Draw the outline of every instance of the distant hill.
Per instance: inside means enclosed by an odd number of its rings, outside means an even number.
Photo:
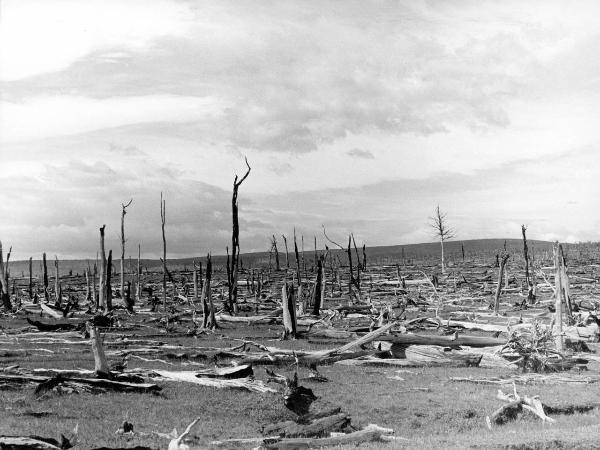
[[[428,260],[440,257],[440,242],[429,243],[367,247],[366,250],[368,261],[384,263],[401,262],[403,257],[408,260]],[[473,240],[451,241],[445,243],[445,255],[451,259],[460,259],[463,245],[467,258],[478,256],[491,258],[506,245],[507,250],[511,253],[522,253],[522,239],[477,239]],[[69,272],[82,274],[89,263],[94,265],[94,259],[87,260],[60,260],[59,266],[61,277]],[[254,252],[241,255],[244,267],[266,265],[269,261],[269,252]],[[168,267],[174,270],[193,267],[193,261],[204,261],[205,257],[191,257],[179,259],[168,259]],[[12,274],[17,277],[28,273],[28,261],[11,261],[9,266]],[[552,250],[552,242],[535,240],[529,240],[530,251],[545,252]],[[152,271],[161,270],[162,264],[160,260],[148,259],[142,259],[141,264],[145,269]],[[215,255],[212,260],[216,270],[220,270],[226,263],[226,255]],[[34,276],[41,274],[41,260],[33,260],[33,268]],[[314,250],[305,250],[305,256],[308,266],[312,263]],[[47,262],[49,276],[54,276],[54,262],[51,258]],[[345,262],[345,253],[338,249],[330,248],[331,252],[339,255]],[[280,252],[280,265],[285,266],[285,253]],[[294,254],[289,254],[290,265],[295,265]],[[115,260],[115,267],[118,271],[119,261]],[[136,264],[137,260],[132,260],[132,265]],[[358,251],[362,256],[362,248]],[[126,265],[130,264],[127,259]]]

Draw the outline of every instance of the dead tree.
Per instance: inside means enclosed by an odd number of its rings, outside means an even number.
[[[314,288],[312,304],[313,304],[313,310],[312,315],[319,316],[321,305],[324,300],[324,294],[325,290],[324,285],[324,259],[323,255],[320,255],[316,263],[316,271],[317,271],[315,283]]]
[[[439,205],[436,208],[434,216],[430,218],[430,225],[435,231],[435,235],[440,239],[441,247],[441,262],[442,274],[445,274],[444,244],[444,242],[455,237],[454,230],[449,227],[447,223],[447,214],[441,211]]]
[[[499,300],[502,288],[502,282],[504,274],[504,269],[510,255],[507,252],[503,251],[502,257],[500,261],[500,265],[498,278],[498,282],[495,295],[494,306],[494,313],[497,315],[499,312]]]
[[[9,276],[8,265],[12,248],[10,248],[6,258],[6,265],[3,260],[2,248],[2,244],[0,241],[0,276],[1,292],[0,294],[4,308],[8,311],[12,311],[12,306],[10,298],[9,289]]]
[[[109,252],[106,269],[106,293],[105,312],[112,311],[112,289],[111,284],[112,268],[113,270],[112,263],[112,248]]]
[[[298,286],[300,289],[302,279],[301,274],[301,270],[299,254],[297,243],[295,228],[294,229],[294,248],[296,263],[297,280]]]
[[[99,286],[98,295],[99,299],[98,304],[99,308],[106,310],[107,306],[106,299],[107,295],[106,282],[106,271],[107,273],[105,246],[104,248],[105,225],[100,228],[100,251],[99,274]]]
[[[46,303],[50,302],[49,301],[48,284],[48,278],[47,265],[46,254],[44,251],[43,255],[42,266],[43,276],[44,298]]]
[[[285,248],[286,264],[287,269],[289,269],[289,255],[287,243],[287,240],[284,234],[282,236],[284,243]]]
[[[96,290],[96,279],[98,270],[97,269],[97,262],[95,262],[93,267],[92,278],[92,302],[96,310],[98,309],[99,305],[98,298]]]
[[[29,260],[29,287],[28,285],[29,297],[31,301],[33,298],[33,282],[32,277],[33,279],[32,268],[32,257],[30,257]]]
[[[291,338],[295,338],[297,329],[296,320],[296,302],[293,283],[284,282],[282,289],[282,297],[283,319],[284,328],[283,339]]]
[[[527,227],[524,225],[522,225],[523,246],[523,250],[525,262],[525,274],[526,284],[528,287],[530,283],[529,276],[529,263],[528,250],[526,234]]]
[[[211,287],[212,265],[210,252],[207,256],[205,280],[202,287],[203,320],[203,328],[207,328],[216,329],[217,325],[216,320],[213,299],[212,301]]]
[[[229,301],[229,308],[232,313],[237,313],[237,286],[239,262],[238,258],[240,246],[239,245],[239,231],[238,208],[238,200],[237,202],[239,188],[248,176],[250,174],[251,168],[246,158],[245,160],[247,168],[245,175],[238,181],[238,176],[235,175],[233,186],[232,201],[232,244],[231,267],[229,283],[228,299]]]
[[[164,311],[166,311],[167,293],[167,289],[166,285],[167,275],[166,250],[165,226],[166,220],[166,202],[163,198],[163,195],[161,191],[161,201],[160,205],[161,221],[162,236],[163,246],[163,256],[162,260],[163,266],[163,279],[162,283],[163,291],[163,305]]]
[[[61,306],[61,287],[60,283],[59,266],[59,262],[57,257],[55,254],[55,259],[54,263],[55,269],[55,303],[58,308],[62,307]]]
[[[362,251],[363,258],[362,267],[363,267],[363,271],[366,270],[367,266],[367,257],[366,248],[366,244],[363,244]]]
[[[275,256],[276,267],[276,271],[280,271],[281,270],[280,265],[279,255],[275,235],[273,235],[272,238],[271,247],[271,251],[273,251]]]
[[[141,246],[138,242],[138,256],[137,261],[136,282],[136,300],[139,302],[141,298],[141,292],[142,288],[141,283]]]
[[[125,248],[125,242],[126,242],[124,230],[124,220],[126,213],[126,208],[130,206],[132,202],[132,198],[126,205],[122,203],[121,226],[121,249],[120,272],[120,292],[122,297],[124,298],[124,282]]]

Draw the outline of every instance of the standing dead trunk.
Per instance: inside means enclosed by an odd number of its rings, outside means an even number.
[[[93,302],[92,302],[96,310],[98,309],[99,305],[98,296],[96,291],[96,287],[97,267],[97,263],[94,263],[92,275],[92,290]]]
[[[110,369],[104,352],[103,341],[96,327],[89,325],[88,328],[91,342],[92,346],[92,350],[94,358],[95,366],[94,370],[97,376],[105,378],[110,376]]]
[[[276,271],[279,272],[281,270],[280,265],[279,255],[275,235],[273,235],[272,238],[272,249],[274,253],[275,257],[276,267]]]
[[[112,267],[112,249],[111,249],[108,256],[106,274],[106,293],[105,312],[112,311],[112,289],[111,285]]]
[[[557,241],[553,246],[555,271],[555,310],[554,333],[557,352],[558,351],[562,353],[564,351],[563,340],[563,301],[564,295],[562,275],[563,273],[563,266],[564,262],[562,256],[562,248]]]
[[[294,248],[296,263],[297,280],[299,291],[301,288],[301,281],[302,283],[301,270],[300,261],[298,248],[297,243],[296,234],[294,228]]]
[[[125,297],[125,302],[127,310],[131,313],[135,312],[134,311],[133,309],[134,305],[131,294],[131,281],[127,280],[127,287]]]
[[[55,269],[55,299],[56,305],[59,309],[61,306],[61,287],[60,283],[59,266],[59,262],[57,257],[55,254],[55,259],[54,263]]]
[[[286,266],[288,270],[289,268],[289,255],[287,243],[287,240],[284,234],[282,237],[284,241],[285,250],[286,262]]]
[[[33,298],[33,284],[32,277],[33,279],[32,268],[32,257],[30,257],[29,260],[28,269],[29,267],[29,280],[28,291],[30,300],[34,299]]]
[[[4,263],[3,258],[2,248],[2,244],[0,241],[0,282],[1,286],[0,293],[2,303],[6,311],[12,311],[12,306],[9,291],[9,282],[8,265],[11,252],[10,248],[6,258],[6,264]]]
[[[283,339],[292,338],[296,338],[296,302],[294,292],[294,287],[293,283],[284,282],[282,289],[283,324],[284,326]]]
[[[99,299],[98,304],[99,308],[106,310],[107,308],[106,297],[107,293],[106,284],[106,275],[107,269],[106,264],[106,257],[104,244],[105,228],[104,224],[100,229],[100,251],[99,274],[99,286],[98,293]]]
[[[500,262],[498,281],[497,287],[495,295],[494,306],[494,313],[497,315],[499,312],[499,300],[501,292],[504,272],[505,266],[509,257],[508,253],[503,252],[502,258]]]
[[[317,261],[316,266],[317,271],[315,284],[314,288],[313,299],[313,310],[312,315],[319,316],[321,305],[323,298],[324,289],[323,284],[323,273],[324,265],[323,256],[320,256]]]
[[[49,302],[48,281],[47,262],[46,258],[46,254],[44,251],[43,256],[42,264],[43,274],[43,279],[44,295],[44,299],[47,304]]]
[[[141,281],[141,246],[142,245],[138,244],[138,256],[137,260],[136,281],[136,300],[139,302],[141,298],[141,288],[142,290]]]
[[[525,263],[525,277],[526,285],[529,289],[530,284],[529,267],[529,263],[528,248],[526,235],[526,231],[527,227],[524,225],[522,225],[523,246],[523,250]]]
[[[231,271],[229,283],[229,308],[232,313],[237,313],[237,286],[239,263],[238,258],[240,246],[239,243],[239,230],[238,207],[238,203],[237,201],[239,188],[248,176],[251,170],[251,169],[246,158],[247,171],[243,177],[238,181],[238,176],[236,175],[234,179],[232,198],[232,242]]]
[[[363,262],[362,265],[363,271],[366,270],[367,266],[367,257],[366,248],[366,244],[363,244],[362,251],[363,258]]]
[[[217,326],[214,307],[211,291],[211,285],[212,267],[211,256],[209,253],[207,257],[205,281],[204,281],[202,289],[203,317],[203,328],[210,328],[214,330]]]
[[[86,293],[85,298],[87,303],[88,302],[89,303],[91,299],[91,291],[90,278],[90,274],[89,261],[88,263],[88,267],[84,270],[86,281]]]
[[[132,199],[126,204],[122,204],[121,225],[121,249],[120,272],[120,292],[122,297],[124,298],[124,275],[125,245],[126,239],[125,241],[124,224],[124,220],[126,213],[126,208],[131,205]]]
[[[162,260],[163,264],[163,279],[162,283],[163,291],[163,308],[166,313],[167,291],[166,283],[167,277],[166,247],[165,229],[166,217],[166,202],[163,198],[163,195],[161,191],[161,227],[162,231],[163,251],[163,256]]]

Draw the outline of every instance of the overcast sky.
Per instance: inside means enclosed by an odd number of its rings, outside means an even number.
[[[0,32],[0,238],[17,259],[46,252],[61,257],[95,257],[99,226],[107,224],[108,246],[117,252],[121,203],[134,199],[126,217],[129,251],[134,256],[139,241],[145,256],[156,257],[161,251],[159,198],[163,190],[167,205],[167,243],[170,257],[224,252],[231,234],[231,187],[234,175],[244,173],[246,155],[253,169],[239,193],[242,252],[269,249],[269,235],[291,234],[294,226],[311,243],[315,234],[322,243],[321,224],[339,241],[350,231],[369,246],[433,241],[428,221],[438,202],[460,239],[520,237],[520,223],[528,224],[530,238],[571,241],[600,240],[600,36],[597,24],[600,2],[500,1],[319,1],[2,0]]]

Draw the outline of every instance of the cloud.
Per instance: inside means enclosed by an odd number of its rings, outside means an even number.
[[[371,151],[357,148],[355,148],[346,152],[347,155],[355,158],[370,159],[375,159],[375,157]]]

